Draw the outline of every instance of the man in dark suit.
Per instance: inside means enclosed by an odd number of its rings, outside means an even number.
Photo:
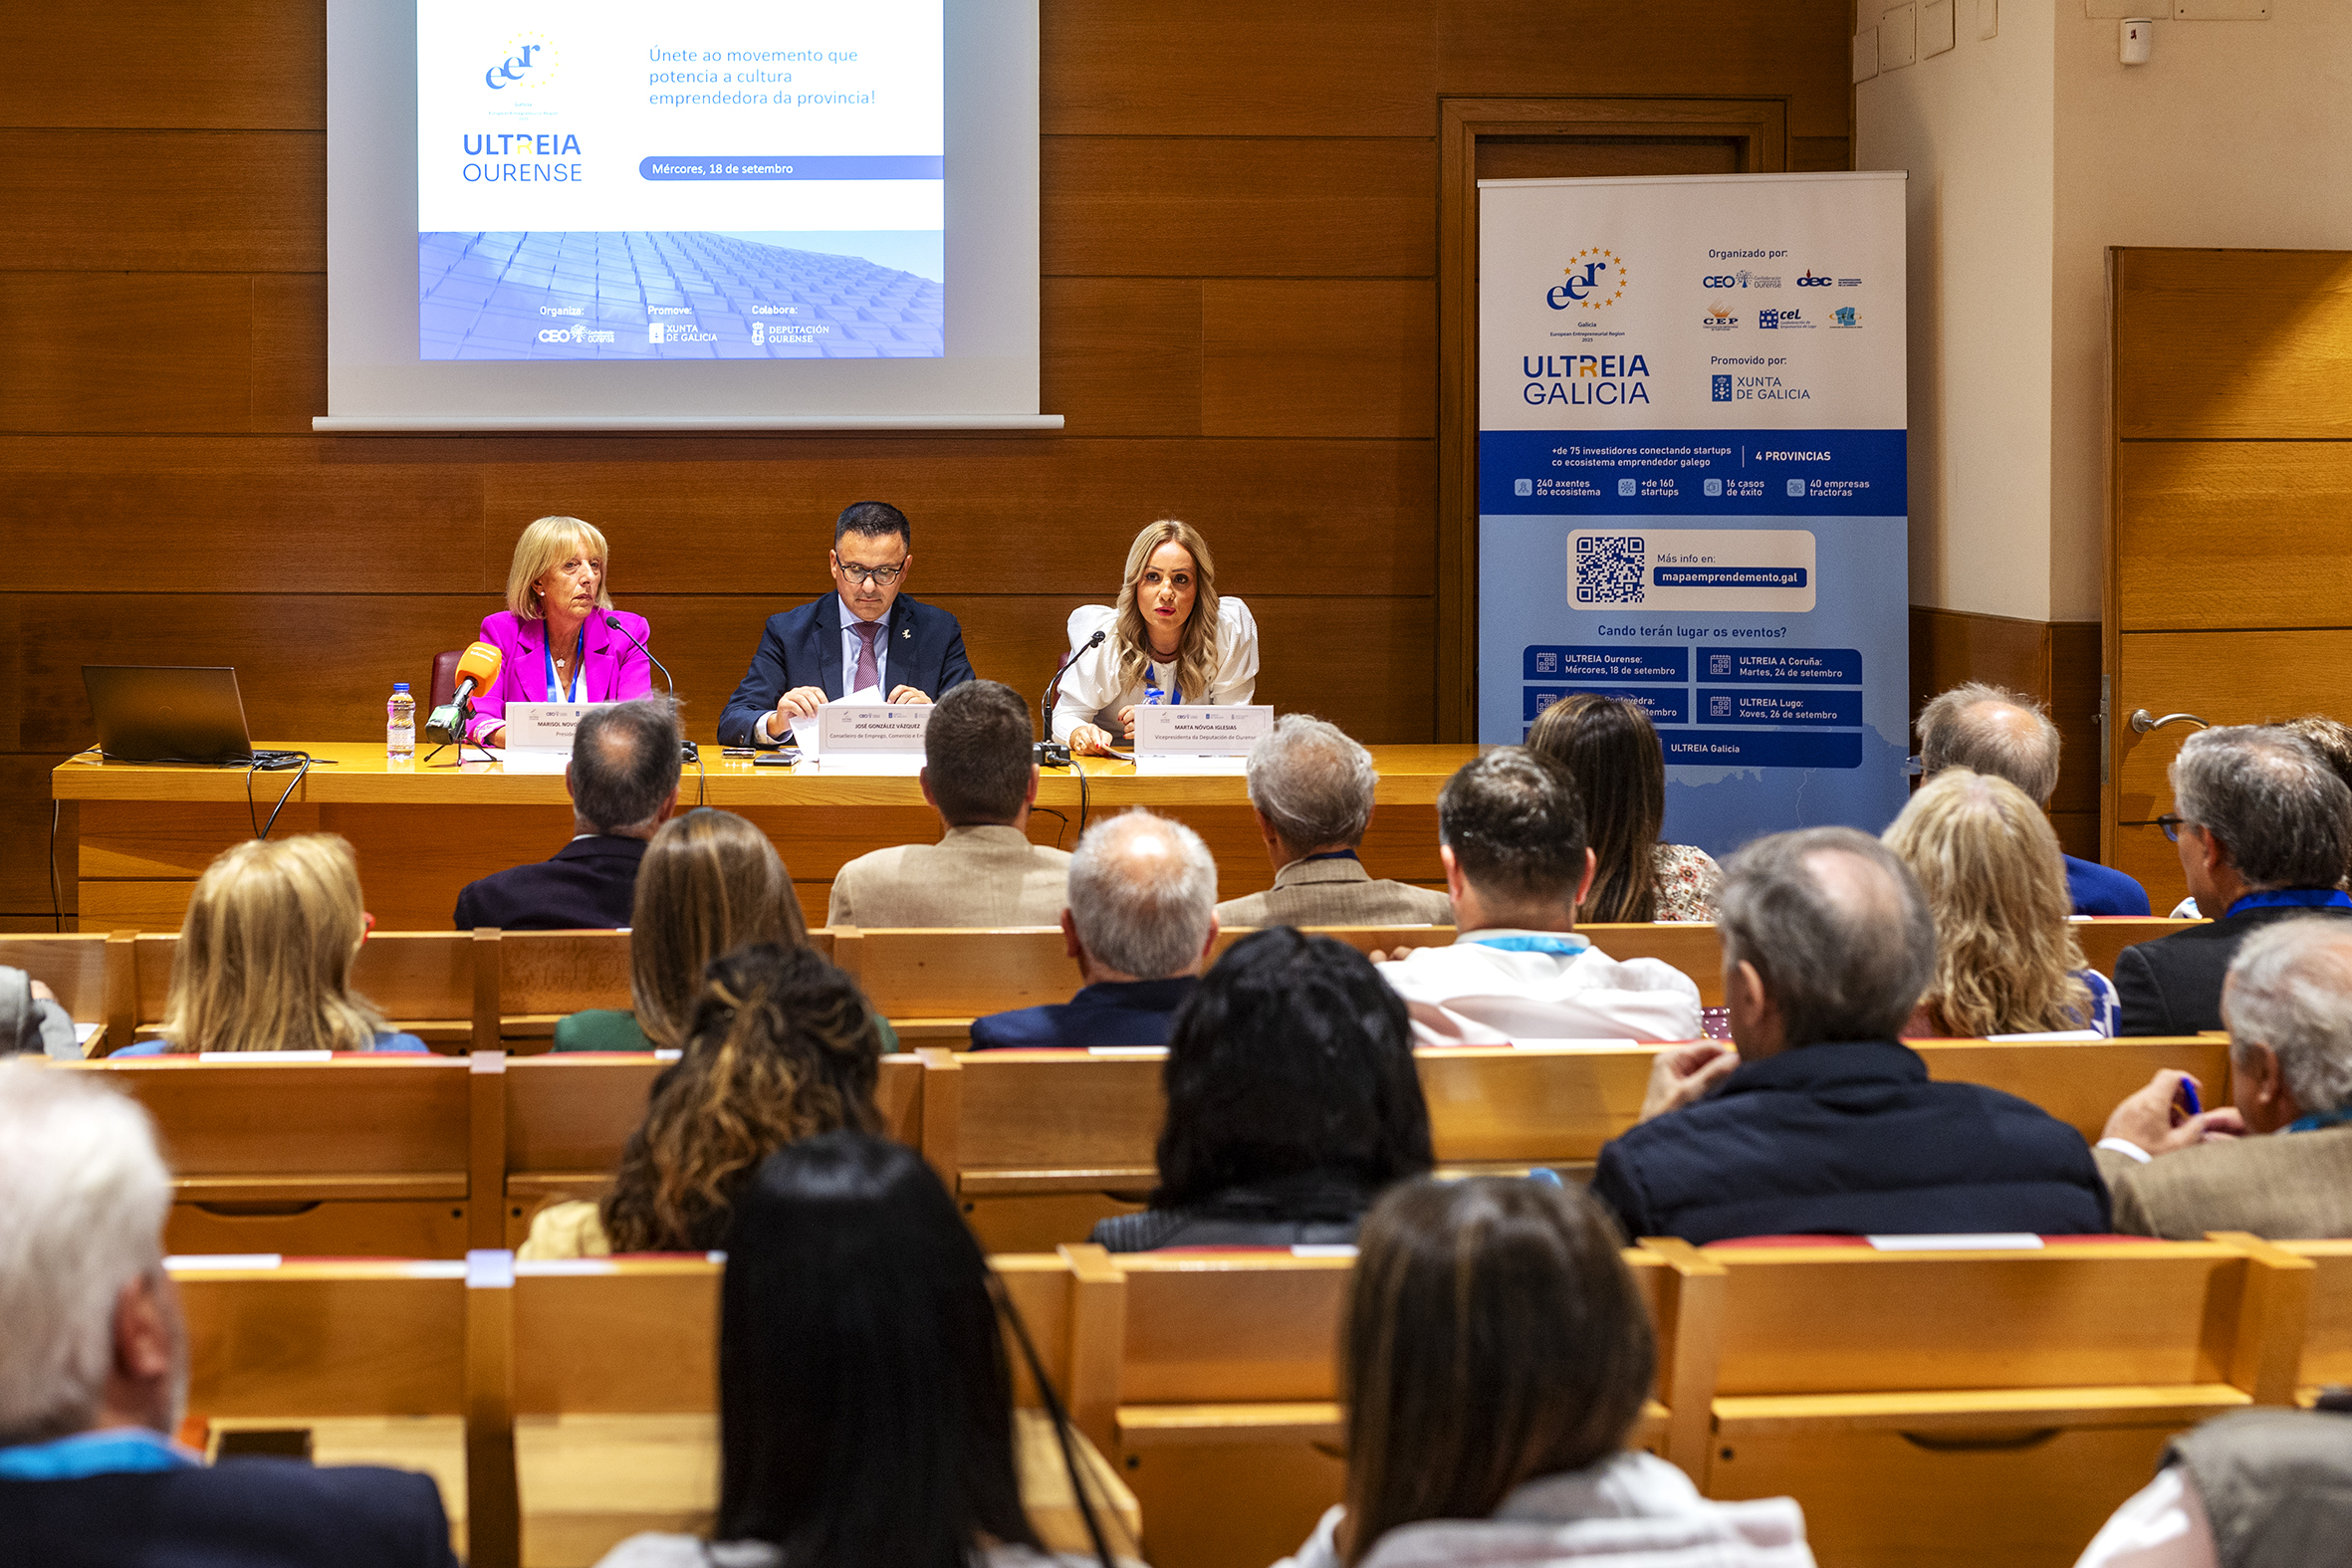
[[[926,704],[974,676],[956,619],[950,612],[901,596],[911,561],[911,527],[899,509],[881,502],[858,502],[840,512],[828,562],[837,589],[809,604],[770,617],[749,670],[722,714],[719,736],[726,746],[778,746],[790,741],[790,718],[813,716],[824,703],[871,687],[892,703]]]
[[[591,706],[581,717],[566,778],[575,807],[575,836],[549,860],[507,869],[467,884],[458,897],[453,921],[459,931],[491,927],[514,930],[617,929],[630,924],[637,871],[650,838],[675,807],[681,773],[682,746],[674,702],[664,695]]]
[[[2176,811],[2160,819],[2175,842],[2187,884],[2210,923],[2121,950],[2114,973],[2122,1035],[2177,1035],[2222,1028],[2223,982],[2239,945],[2249,933],[2267,924],[2305,914],[2335,919],[2352,914],[2352,900],[2340,888],[2352,842],[2352,792],[2306,741],[2283,728],[2242,726],[2204,730],[2190,737],[2170,766]]]
[[[1980,683],[1969,683],[1938,695],[1923,708],[1917,721],[1923,774],[1930,777],[1953,766],[2007,780],[2047,811],[2058,781],[2062,739],[2040,705],[2022,694]],[[2147,891],[2129,874],[2066,854],[2063,859],[2070,900],[2076,915],[2145,917],[2151,913]]]
[[[1750,1235],[1796,1233],[2107,1232],[2111,1224],[2107,1192],[2081,1135],[2024,1100],[1979,1085],[1930,1081],[1924,1060],[1896,1038],[1934,974],[1937,944],[1928,904],[1910,870],[1876,839],[1841,827],[1769,835],[1731,860],[1719,902],[1725,990],[1737,1055],[1711,1043],[1666,1048],[1657,1059],[1640,1123],[1602,1148],[1591,1193],[1614,1213],[1627,1236],[1672,1235],[1697,1243]]]
[[[211,1466],[174,1441],[186,1392],[187,1342],[173,1285],[162,1265],[161,1227],[170,1205],[170,1182],[143,1110],[95,1078],[0,1061],[0,1562],[55,1568],[456,1568],[438,1488],[428,1476],[372,1467],[321,1469],[286,1459],[239,1458]]]
[[[1215,862],[1202,839],[1185,825],[1136,809],[1092,824],[1081,837],[1067,868],[1067,907],[1060,916],[1066,946],[1085,983],[1070,1001],[976,1017],[971,1029],[972,1049],[1167,1045],[1174,1013],[1191,995],[1217,935]]]

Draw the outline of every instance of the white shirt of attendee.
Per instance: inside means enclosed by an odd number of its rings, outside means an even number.
[[[1415,948],[1377,966],[1382,976],[1407,1004],[1418,1043],[1437,1045],[1578,1042],[1602,1044],[1696,1040],[1702,1034],[1701,994],[1692,979],[1656,958],[1615,961],[1572,930],[1571,910],[1589,891],[1596,862],[1589,848],[1580,887],[1567,905],[1541,910],[1492,908],[1464,875],[1450,846],[1439,846],[1461,934],[1453,946]]]
[[[1068,618],[1069,645],[1079,646],[1098,629],[1106,630],[1105,640],[1076,659],[1064,674],[1053,719],[1054,739],[1076,750],[1100,753],[1133,742],[1133,709],[1144,704],[1154,686],[1163,702],[1193,706],[1246,705],[1253,699],[1259,666],[1259,637],[1254,618],[1241,599],[1227,594],[1219,600],[1215,673],[1207,693],[1180,691],[1175,663],[1182,631],[1191,616],[1199,592],[1192,556],[1180,542],[1168,541],[1153,551],[1137,583],[1136,600],[1144,615],[1152,660],[1143,679],[1119,685],[1116,610],[1102,605],[1082,606]]]
[[[838,591],[844,691],[853,696],[862,642],[853,628],[866,622],[885,622],[912,564],[907,540],[895,533],[872,536],[851,532],[842,535],[834,550],[828,553],[829,571]],[[788,733],[791,717],[813,717],[829,699],[821,686],[802,686],[782,692],[775,710],[756,721],[755,732],[760,741],[773,744]],[[893,704],[929,705],[933,698],[911,686],[889,687],[887,679],[888,638],[874,639],[879,691]]]

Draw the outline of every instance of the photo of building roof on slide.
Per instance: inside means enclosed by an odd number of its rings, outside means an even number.
[[[858,247],[925,270],[912,272],[857,254],[792,247],[709,231],[427,233],[419,234],[418,358],[426,360],[867,358],[944,356],[945,292],[937,259],[942,235],[907,231]]]

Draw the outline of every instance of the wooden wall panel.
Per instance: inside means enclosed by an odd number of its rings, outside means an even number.
[[[1973,680],[2012,689],[2041,702],[2061,733],[2061,775],[2048,811],[2066,853],[2097,859],[2100,740],[2097,719],[2101,653],[2098,622],[2047,623],[1913,606],[1910,633],[1913,718],[1935,694]]]
[[[1263,0],[1061,0],[1042,6],[1041,125],[1046,135],[1315,136],[1434,136],[1436,122],[1431,0],[1362,0],[1337,12],[1313,3],[1267,3]]]
[[[325,230],[309,199],[325,181],[325,138],[322,132],[165,132],[149,130],[0,130],[0,210],[9,213],[8,267],[14,270],[102,271],[324,272]],[[236,191],[238,200],[223,202],[222,192]]]
[[[1048,198],[1041,220],[1043,265],[1046,275],[1427,277],[1435,253],[1435,148],[1424,132],[1410,139],[1057,137],[1042,148],[1041,182]]]
[[[2283,630],[2128,633],[2118,638],[2117,693],[2130,695],[2116,705],[2120,765],[2116,774],[2119,822],[2145,821],[2173,808],[2167,769],[2192,727],[2177,725],[2143,735],[2132,734],[2124,720],[2134,705],[2159,713],[2193,712],[2215,726],[2273,723],[2316,712],[2341,717],[2352,711],[2346,701],[2344,671],[2352,666],[2352,629],[2337,627]]]
[[[2116,279],[2114,424],[2116,440],[2185,439],[2343,439],[2352,436],[2352,400],[2341,391],[2352,375],[2352,252],[2132,249],[2118,252]]]
[[[16,0],[3,9],[7,49],[0,52],[0,125],[12,127],[147,127],[167,129],[325,129],[325,6],[312,0],[121,0],[77,4]]]
[[[1703,72],[1709,97],[1786,97],[1791,136],[1848,137],[1852,6],[1744,0],[1685,0],[1669,9],[1615,0],[1436,0],[1437,91],[1447,97],[1684,96],[1694,75]]]
[[[1435,738],[1437,128],[1442,93],[1784,100],[1792,167],[1844,166],[1849,136],[1843,0],[1704,1],[1669,28],[1630,0],[1374,0],[1343,11],[1288,0],[1042,1],[1043,405],[1068,420],[1057,437],[319,437],[308,426],[325,408],[325,8],[313,0],[102,0],[94,6],[11,6],[0,70],[0,197],[12,243],[0,269],[0,927],[48,921],[46,769],[90,734],[78,666],[87,661],[238,663],[257,730],[279,737],[371,735],[383,691],[498,605],[515,534],[533,516],[571,511],[607,529],[621,601],[652,616],[697,734],[709,734],[768,613],[820,591],[831,517],[848,500],[877,495],[907,507],[920,545],[913,590],[958,611],[981,666],[1029,691],[1044,682],[1071,604],[1108,599],[1133,532],[1155,516],[1186,517],[1220,548],[1221,586],[1252,601],[1266,633],[1264,700],[1324,713],[1371,741]]]
[[[2138,441],[2119,443],[2116,455],[2118,587],[2125,613],[2118,626],[2122,632],[2316,625],[2345,622],[2344,564],[2352,555],[2352,447],[2336,441]]]
[[[1435,287],[1426,280],[1392,281],[1217,281],[1203,286],[1202,427],[1207,435],[1433,437],[1436,417]]]

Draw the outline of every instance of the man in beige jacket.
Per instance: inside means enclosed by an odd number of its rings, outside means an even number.
[[[1335,726],[1307,715],[1285,715],[1253,749],[1248,762],[1248,794],[1276,880],[1273,889],[1220,903],[1215,912],[1221,927],[1441,925],[1453,923],[1452,903],[1443,891],[1370,876],[1356,855],[1373,813],[1377,775],[1368,752]]]
[[[2233,1105],[2191,1114],[2176,1106],[2185,1074],[2167,1070],[2118,1106],[2095,1153],[2111,1193],[2117,1232],[2193,1240],[2212,1231],[2245,1231],[2272,1239],[2352,1237],[2352,922],[2304,917],[2262,927],[2244,938],[2228,971],[2221,1008],[2231,1035]]]
[[[938,700],[926,730],[921,788],[947,829],[938,844],[897,846],[870,852],[844,865],[832,883],[826,924],[874,929],[903,928],[1052,926],[1059,922],[1066,899],[1067,852],[1031,843],[1026,828],[1039,784],[1027,702],[1001,682],[976,680],[952,688]]]

